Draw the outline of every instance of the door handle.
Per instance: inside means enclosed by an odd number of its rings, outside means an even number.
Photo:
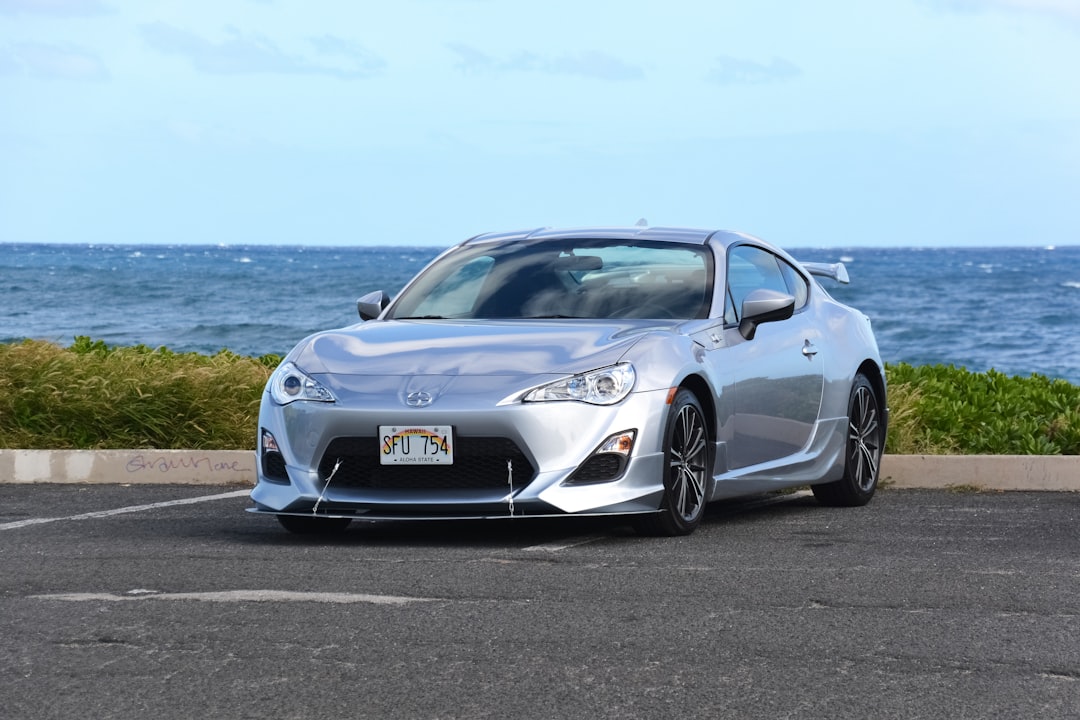
[[[818,352],[817,348],[808,340],[804,340],[804,345],[801,351],[804,356],[808,359],[808,361],[813,359],[813,358]]]

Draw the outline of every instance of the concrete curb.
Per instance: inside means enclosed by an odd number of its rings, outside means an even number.
[[[254,451],[132,450],[0,450],[0,484],[68,483],[77,484],[135,484],[254,485],[256,476]],[[986,456],[885,455],[882,462],[881,477],[883,487],[945,489],[958,487],[994,490],[1080,491],[1080,456]]]
[[[1080,456],[980,455],[886,455],[882,461],[880,477],[885,486],[901,488],[938,488],[969,487],[985,490],[1080,491]]]
[[[256,477],[254,451],[137,450],[0,450],[0,483],[30,484],[38,483],[133,484],[255,485]]]

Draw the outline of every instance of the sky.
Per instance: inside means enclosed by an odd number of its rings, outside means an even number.
[[[788,247],[1080,245],[1080,0],[381,0],[0,0],[0,242],[447,246],[477,233],[526,228],[648,224],[739,229]]]

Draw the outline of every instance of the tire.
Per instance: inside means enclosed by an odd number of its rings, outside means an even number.
[[[843,477],[836,481],[812,486],[812,490],[819,503],[830,506],[862,506],[869,502],[875,492],[879,478],[880,462],[884,450],[885,430],[881,400],[870,383],[864,375],[858,374],[855,378],[849,400],[848,424],[845,448],[845,463]]]
[[[690,535],[698,526],[704,514],[707,484],[710,473],[708,433],[703,410],[692,392],[684,389],[678,391],[670,407],[664,438],[664,493],[658,513],[637,517],[634,528],[643,535],[666,536]]]
[[[304,535],[326,535],[333,534],[343,531],[351,522],[351,518],[330,518],[289,515],[276,515],[278,522],[287,530],[292,533]]]

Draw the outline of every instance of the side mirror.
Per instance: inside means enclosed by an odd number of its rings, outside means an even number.
[[[759,289],[753,291],[746,296],[743,303],[739,332],[747,340],[752,340],[756,333],[757,326],[763,323],[779,321],[790,318],[794,312],[795,298],[790,295],[766,289]]]
[[[379,290],[366,294],[357,300],[357,308],[360,318],[364,321],[371,320],[377,318],[389,303],[390,298],[383,291]]]

